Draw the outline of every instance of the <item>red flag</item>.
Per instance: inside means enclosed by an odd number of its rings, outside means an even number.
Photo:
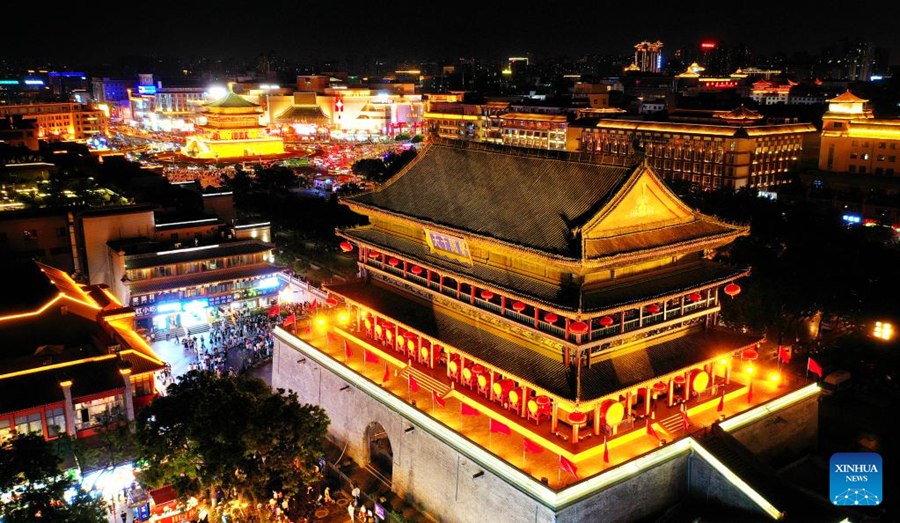
[[[292,313],[283,321],[282,326],[287,326],[292,325],[296,323],[296,318],[294,313]]]
[[[609,454],[608,443],[606,438],[604,438],[604,448],[603,459],[604,463],[609,463]]]
[[[472,416],[479,415],[479,411],[465,403],[461,403],[461,414],[463,415]]]
[[[652,436],[655,438],[659,439],[659,437],[655,431],[655,429],[653,429],[652,424],[650,419],[648,419],[647,422],[646,428],[647,434]]]
[[[748,402],[752,402],[753,394],[753,383],[752,380],[749,384],[747,399]]]
[[[791,359],[791,347],[787,346],[780,346],[778,352],[778,356],[782,363],[789,364]]]
[[[345,354],[348,359],[352,357],[352,351],[349,345],[345,339],[344,341],[344,346]]]
[[[542,453],[544,449],[539,445],[524,437],[523,444],[524,451],[529,453],[536,454]]]
[[[717,412],[722,412],[724,408],[725,390],[723,385],[723,388],[717,408]]]
[[[821,378],[823,375],[823,369],[813,358],[809,357],[807,367],[807,371],[817,375]]]
[[[364,358],[366,362],[373,363],[379,363],[380,361],[378,355],[365,349],[364,350]]]
[[[690,427],[690,423],[686,410],[685,410],[683,411],[682,412],[682,421],[683,429],[686,433],[688,431]]]
[[[432,391],[432,396],[434,404],[435,404],[441,407],[445,407],[446,406],[446,402],[436,391]]]
[[[577,472],[577,466],[572,462],[566,458],[564,456],[560,455],[559,465],[562,470],[567,472],[573,475],[577,479],[579,480]]]
[[[504,434],[509,435],[511,432],[510,428],[506,425],[491,418],[490,423],[490,432],[500,433]]]
[[[276,303],[269,309],[268,314],[270,317],[275,316],[280,314],[280,307],[278,303]]]
[[[317,301],[318,300],[314,299],[310,306],[310,310],[314,312],[317,308]]]
[[[387,364],[385,364],[385,371],[382,379],[382,383],[386,383],[389,381],[390,377],[390,372],[389,368]]]
[[[415,379],[412,374],[409,374],[408,377],[409,387],[412,392],[418,392],[420,389],[418,382]]]

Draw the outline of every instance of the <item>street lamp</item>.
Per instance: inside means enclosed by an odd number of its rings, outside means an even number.
[[[894,331],[892,323],[886,322],[876,321],[872,333],[873,337],[886,341],[890,341],[894,335]]]

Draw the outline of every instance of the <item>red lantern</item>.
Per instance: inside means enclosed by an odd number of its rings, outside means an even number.
[[[613,325],[614,321],[612,317],[610,316],[603,316],[599,321],[601,326],[606,327]]]
[[[329,307],[333,307],[337,305],[339,303],[338,302],[335,298],[331,297],[330,297],[326,299],[326,303]]]
[[[688,297],[689,301],[694,302],[700,301],[702,299],[702,295],[700,293],[694,292],[688,295]]]
[[[574,334],[578,335],[582,335],[588,333],[588,324],[584,322],[580,321],[576,321],[569,325],[569,331]]]
[[[652,387],[654,392],[659,393],[663,393],[667,391],[667,386],[665,383],[661,382],[657,382]]]
[[[512,304],[512,309],[517,312],[521,313],[526,307],[526,306],[523,302],[517,301]]]
[[[372,258],[377,258],[379,257],[379,253],[376,251],[371,251],[369,255]]]
[[[340,243],[340,249],[345,253],[351,252],[353,250],[353,246],[350,242],[344,241]]]
[[[418,266],[413,266],[411,270],[411,272],[415,275],[420,275],[422,272],[422,268]]]
[[[660,307],[658,305],[654,304],[650,304],[650,305],[646,307],[647,312],[651,314],[655,314],[659,312],[660,311]]]
[[[392,266],[392,267],[396,267],[400,262],[401,261],[396,258],[392,257],[388,259],[388,264]]]
[[[736,284],[732,283],[725,286],[724,290],[725,294],[729,295],[729,296],[733,297],[741,292],[741,287]]]
[[[547,313],[544,318],[544,320],[548,323],[555,323],[559,319],[557,315],[551,312],[552,313]]]
[[[480,294],[481,294],[482,299],[486,300],[490,300],[494,297],[494,293],[488,290],[482,290]]]
[[[747,349],[742,352],[742,359],[750,361],[753,361],[757,359],[759,355],[758,353],[759,352],[754,349]]]

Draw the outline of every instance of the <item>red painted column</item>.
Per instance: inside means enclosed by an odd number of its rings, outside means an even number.
[[[474,305],[475,295],[475,286],[470,284],[470,291],[471,289],[470,298],[470,304]]]
[[[457,298],[458,300],[461,299],[461,281],[458,280],[457,283]]]
[[[535,329],[539,329],[539,310],[536,306],[534,309],[534,325]]]

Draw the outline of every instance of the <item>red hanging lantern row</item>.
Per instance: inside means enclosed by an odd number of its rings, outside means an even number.
[[[512,304],[512,309],[517,312],[521,313],[526,307],[526,306],[523,302],[517,301]]]
[[[697,292],[693,292],[688,295],[688,297],[689,301],[694,302],[700,301],[702,299],[702,295],[701,294]]]
[[[610,316],[603,316],[599,321],[601,326],[606,327],[613,325],[614,321],[612,317]]]
[[[647,312],[651,314],[656,314],[661,311],[660,307],[656,304],[651,304],[646,307]]]
[[[494,293],[488,290],[482,290],[480,294],[482,299],[486,300],[490,300],[494,297]]]
[[[330,297],[326,299],[326,303],[329,307],[333,307],[337,305],[339,303],[338,302],[335,298],[331,297]]]
[[[729,296],[733,297],[739,294],[741,291],[741,287],[734,283],[729,283],[731,284],[726,285],[724,289],[725,294],[729,295]]]
[[[411,269],[411,272],[415,275],[419,275],[421,274],[423,270],[421,267],[417,266],[413,266]]]
[[[369,256],[371,258],[377,258],[381,255],[376,251],[370,251]]]
[[[340,243],[340,249],[345,253],[351,252],[353,250],[353,246],[350,242],[344,241]]]
[[[661,382],[658,382],[654,384],[652,388],[654,392],[658,393],[662,393],[666,392],[668,387],[665,383]]]
[[[395,267],[400,264],[400,260],[396,258],[392,257],[390,259],[389,257],[388,264],[391,265],[393,267]]]
[[[582,335],[588,333],[588,324],[584,322],[580,321],[576,321],[569,325],[569,331],[574,334],[578,335]]]
[[[548,313],[544,316],[544,320],[548,323],[555,323],[559,319],[557,315],[551,312],[552,313]]]

